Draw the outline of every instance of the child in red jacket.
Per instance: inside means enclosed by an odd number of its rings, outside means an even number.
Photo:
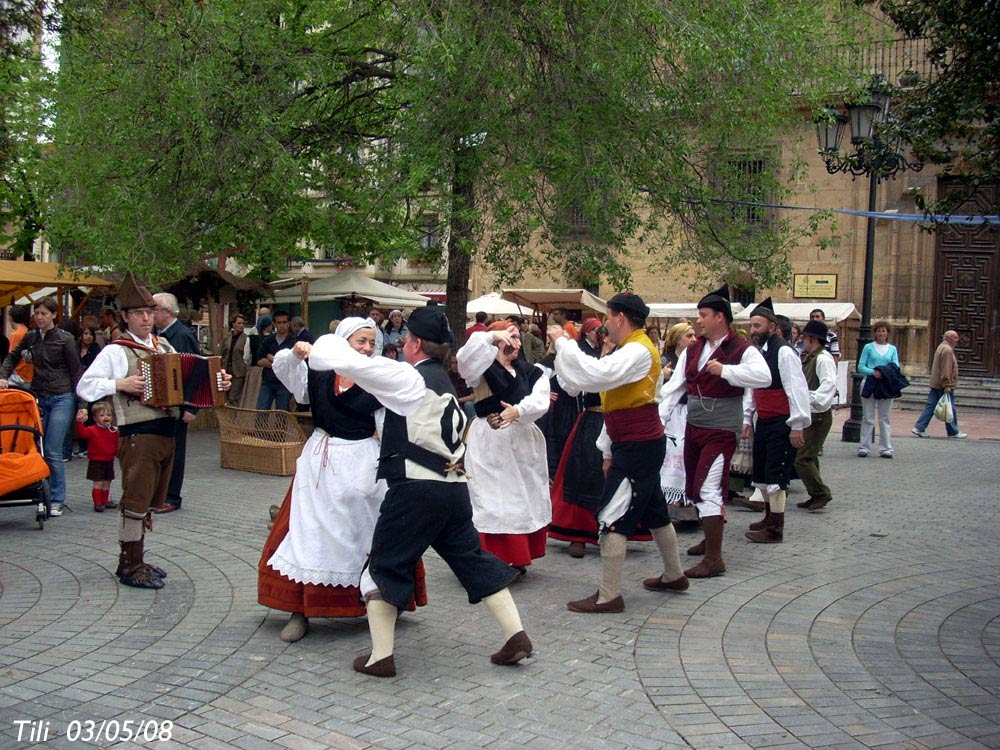
[[[114,509],[118,507],[110,498],[110,486],[115,477],[114,460],[117,454],[119,433],[113,423],[113,410],[110,403],[103,401],[94,404],[91,410],[95,424],[86,426],[81,419],[77,424],[77,433],[79,437],[88,440],[88,462],[87,479],[94,482],[92,493],[95,512],[102,512],[106,509]]]

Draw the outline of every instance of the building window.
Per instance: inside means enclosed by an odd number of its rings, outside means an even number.
[[[720,159],[715,169],[712,182],[718,198],[722,201],[721,212],[734,227],[741,228],[747,235],[768,228],[773,220],[774,210],[762,204],[774,204],[772,193],[773,176],[770,159],[754,157],[749,155],[742,155],[734,158]]]

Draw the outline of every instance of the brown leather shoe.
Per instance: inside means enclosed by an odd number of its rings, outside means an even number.
[[[782,543],[784,537],[780,534],[776,533],[771,529],[763,529],[756,531],[751,531],[745,532],[745,538],[750,541],[756,543],[767,544]]]
[[[167,503],[159,506],[154,506],[149,509],[156,514],[161,514],[170,513],[179,510],[177,506]]]
[[[705,554],[705,541],[703,538],[699,543],[687,549],[686,554],[690,556],[700,556]]]
[[[610,601],[602,603],[598,603],[599,592],[596,592],[592,595],[584,599],[573,601],[567,603],[567,608],[571,611],[583,613],[621,613],[625,608],[623,597],[620,595]]]
[[[803,509],[808,509],[806,510],[812,509],[813,505],[815,501],[811,498],[806,500],[798,503],[796,503],[796,507]]]
[[[765,510],[766,504],[763,502],[753,501],[746,497],[737,495],[732,498],[732,503],[743,508],[759,512]]]
[[[701,562],[689,569],[684,571],[686,578],[708,578],[724,574],[727,571],[723,560],[714,561],[702,560]]]
[[[672,581],[666,582],[662,581],[662,576],[648,578],[643,581],[643,587],[648,590],[653,591],[666,591],[681,592],[688,589],[690,585],[689,580],[683,576]]]
[[[576,558],[583,558],[585,555],[585,544],[581,542],[574,542],[570,543],[568,552],[571,557]]]
[[[827,499],[825,500],[812,500],[808,506],[808,510],[813,511],[819,510],[823,508],[831,502],[831,499]]]
[[[372,676],[379,677],[392,677],[396,676],[396,669],[394,663],[394,656],[390,655],[366,667],[370,654],[355,658],[353,665],[353,669],[358,672]]]
[[[526,658],[530,658],[532,653],[532,644],[526,633],[522,630],[512,636],[507,641],[501,649],[490,657],[492,663],[499,665],[512,665]]]

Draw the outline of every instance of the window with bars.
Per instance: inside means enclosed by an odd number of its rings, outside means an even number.
[[[741,227],[747,234],[768,228],[773,220],[774,210],[761,204],[773,204],[770,186],[773,182],[771,159],[744,155],[721,159],[714,172],[713,183],[717,195],[722,202],[723,212],[734,227]]]

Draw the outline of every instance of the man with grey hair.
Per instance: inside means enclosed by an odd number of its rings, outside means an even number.
[[[154,319],[157,335],[167,340],[176,352],[200,354],[200,346],[194,332],[185,324],[178,320],[180,309],[176,296],[169,293],[157,293],[152,296],[156,304],[154,311]],[[186,443],[188,424],[196,418],[198,408],[182,406],[176,423],[174,460],[165,502],[152,508],[153,513],[165,513],[180,509],[182,502],[181,494],[185,469],[186,451]]]
[[[304,342],[312,344],[315,340],[307,328],[304,319],[300,316],[295,316],[290,319],[289,325],[291,333],[296,342]]]
[[[943,338],[935,353],[930,375],[928,401],[911,432],[921,438],[928,436],[926,431],[939,401],[946,393],[951,403],[952,411],[952,419],[944,424],[948,438],[965,439],[967,435],[959,430],[954,399],[954,390],[957,385],[959,374],[958,362],[954,350],[959,341],[959,334],[953,330],[948,330],[943,334]]]

